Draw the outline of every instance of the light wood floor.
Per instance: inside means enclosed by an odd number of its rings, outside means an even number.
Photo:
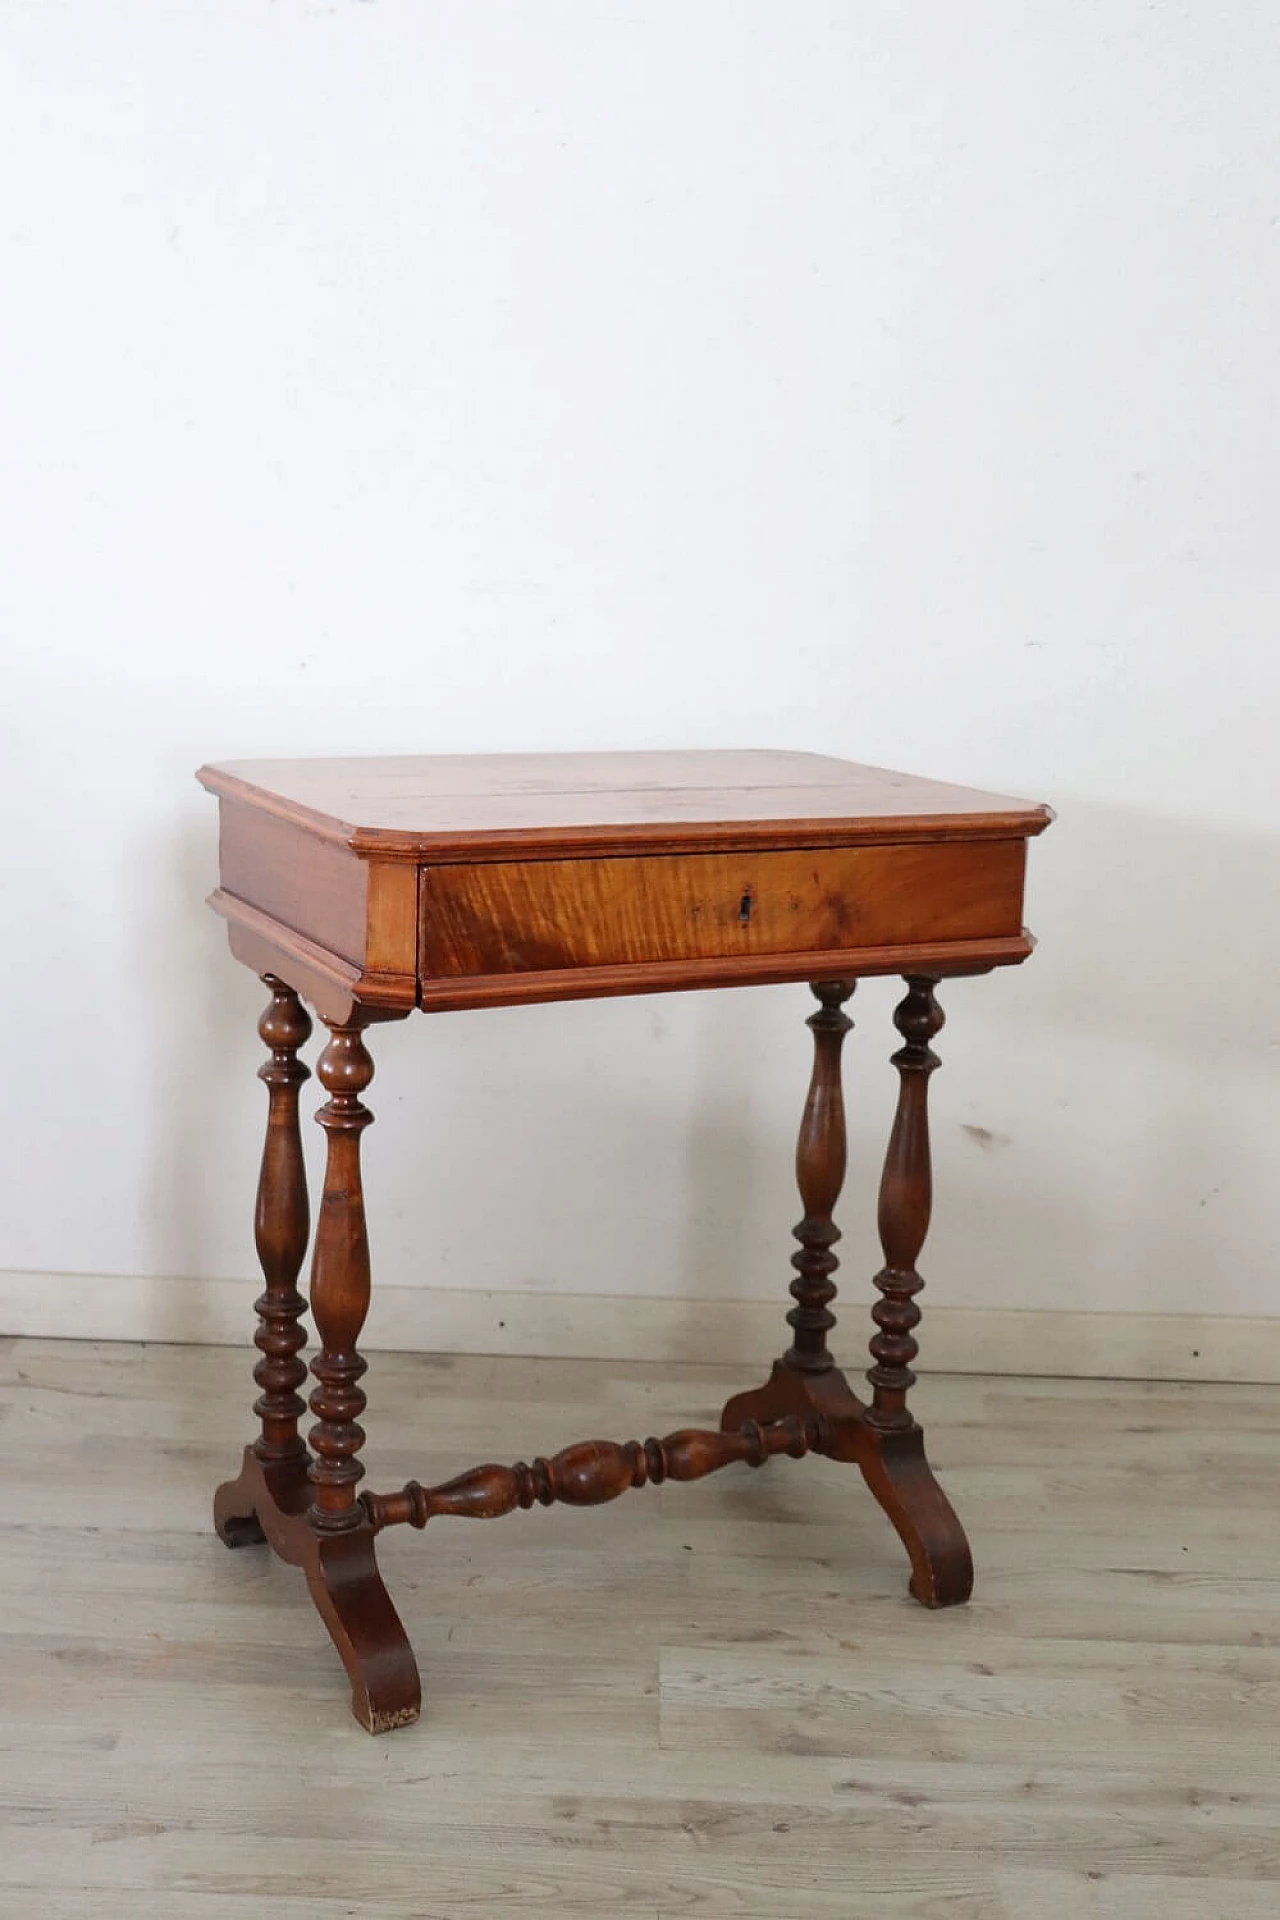
[[[980,1581],[970,1608],[930,1616],[907,1599],[899,1544],[852,1470],[816,1460],[729,1471],[696,1486],[643,1490],[606,1509],[537,1511],[485,1525],[446,1520],[384,1537],[382,1560],[423,1667],[428,1712],[419,1726],[372,1741],[350,1720],[343,1674],[297,1576],[260,1548],[228,1553],[207,1530],[208,1495],[247,1437],[248,1357],[222,1350],[0,1341],[0,1914],[120,1920],[486,1920],[585,1915],[590,1920],[1003,1920],[1273,1920],[1280,1911],[1280,1531],[1277,1527],[1279,1389],[926,1379],[917,1395],[937,1466],[971,1529]],[[741,1377],[718,1368],[393,1357],[371,1365],[370,1484],[385,1488],[598,1435],[624,1439],[707,1421]]]

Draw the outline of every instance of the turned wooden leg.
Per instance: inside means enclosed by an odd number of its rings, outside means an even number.
[[[834,1364],[826,1338],[837,1322],[829,1307],[836,1294],[834,1275],[839,1263],[833,1249],[841,1236],[832,1216],[846,1172],[847,1150],[841,1074],[841,1050],[853,1022],[842,1010],[857,982],[816,983],[811,990],[822,1004],[805,1022],[814,1035],[814,1065],[797,1143],[796,1176],[805,1216],[792,1231],[800,1249],[790,1257],[797,1276],[789,1288],[796,1303],[786,1316],[795,1337],[784,1359],[790,1367],[806,1374],[828,1371]]]
[[[927,1606],[941,1606],[966,1601],[972,1589],[973,1571],[968,1544],[959,1522],[927,1464],[922,1435],[906,1403],[915,1376],[910,1367],[919,1350],[914,1331],[922,1318],[915,1300],[924,1283],[915,1267],[929,1227],[932,1193],[927,1101],[929,1077],[940,1063],[929,1044],[944,1025],[944,1015],[934,996],[934,978],[913,975],[893,1018],[905,1044],[892,1057],[900,1077],[899,1098],[880,1186],[878,1222],[885,1262],[874,1282],[882,1297],[871,1311],[877,1330],[869,1343],[873,1364],[867,1375],[873,1397],[863,1416],[868,1445],[859,1456],[865,1478],[902,1537],[912,1563],[911,1592]]]
[[[311,1492],[308,1520],[315,1548],[307,1566],[308,1586],[351,1678],[355,1716],[373,1733],[414,1720],[420,1709],[420,1682],[411,1648],[377,1570],[370,1521],[355,1492],[364,1470],[358,1456],[366,1436],[358,1422],[367,1402],[359,1383],[367,1366],[356,1348],[370,1302],[370,1265],[360,1166],[360,1135],[373,1117],[360,1098],[373,1077],[373,1063],[363,1041],[362,1023],[330,1024],[330,1038],[318,1062],[318,1075],[329,1097],[317,1118],[327,1134],[327,1166],[313,1254],[311,1301],[321,1351],[313,1360]]]
[[[928,1231],[932,1204],[932,1175],[927,1106],[929,1076],[941,1064],[929,1044],[942,1029],[945,1017],[934,996],[932,979],[910,978],[907,995],[895,1010],[894,1021],[906,1044],[891,1058],[899,1073],[900,1092],[880,1185],[878,1223],[885,1263],[873,1281],[882,1296],[871,1311],[878,1330],[869,1343],[874,1363],[866,1375],[874,1395],[867,1422],[882,1431],[907,1430],[915,1424],[905,1402],[916,1377],[910,1367],[919,1350],[914,1334],[922,1315],[914,1300],[924,1284],[915,1266]]]
[[[814,1413],[822,1418],[816,1451],[856,1464],[907,1548],[912,1569],[910,1591],[922,1603],[933,1608],[967,1600],[972,1586],[972,1565],[965,1534],[928,1465],[921,1432],[906,1406],[919,1312],[914,1299],[923,1284],[915,1266],[928,1226],[931,1190],[926,1080],[938,1062],[928,1043],[944,1022],[929,978],[912,977],[894,1020],[906,1044],[893,1056],[900,1075],[900,1094],[880,1191],[879,1224],[886,1262],[875,1282],[882,1296],[873,1311],[878,1331],[872,1340],[871,1405],[859,1400],[828,1352],[838,1233],[832,1217],[845,1172],[846,1140],[840,1077],[840,1049],[851,1023],[841,1010],[854,982],[816,983],[812,988],[822,1007],[807,1021],[815,1036],[815,1062],[797,1148],[797,1176],[806,1213],[795,1231],[801,1250],[792,1257],[797,1276],[791,1288],[796,1304],[787,1316],[795,1338],[763,1387],[731,1397],[721,1415],[722,1430]]]
[[[310,1471],[313,1497],[310,1518],[317,1533],[334,1534],[359,1527],[362,1516],[354,1491],[365,1470],[357,1457],[366,1437],[358,1422],[367,1400],[359,1384],[368,1367],[356,1348],[370,1302],[371,1274],[360,1165],[360,1135],[374,1118],[360,1097],[373,1077],[373,1065],[359,1025],[333,1026],[317,1070],[329,1098],[316,1117],[327,1135],[327,1165],[313,1253],[312,1308],[321,1349],[310,1365],[316,1384],[309,1401],[317,1422],[310,1435],[314,1456]]]
[[[309,1238],[308,1199],[299,1121],[299,1093],[310,1072],[297,1056],[311,1034],[311,1021],[293,989],[272,975],[263,976],[272,997],[259,1022],[258,1033],[272,1052],[258,1074],[268,1088],[268,1119],[257,1194],[255,1240],[266,1288],[254,1305],[259,1318],[254,1341],[261,1355],[253,1375],[262,1392],[253,1409],[261,1421],[261,1433],[248,1450],[240,1477],[218,1488],[214,1506],[215,1527],[226,1544],[236,1546],[265,1539],[257,1510],[264,1484],[280,1505],[296,1504],[296,1492],[307,1476],[307,1449],[298,1432],[298,1419],[307,1409],[297,1390],[306,1379],[306,1366],[298,1357],[307,1337],[300,1323],[306,1304],[296,1285]]]
[[[853,1023],[842,1009],[855,990],[856,980],[812,983],[811,990],[821,1006],[806,1022],[814,1037],[813,1067],[797,1143],[796,1174],[805,1215],[793,1230],[800,1249],[791,1257],[796,1276],[789,1287],[795,1303],[786,1316],[793,1333],[792,1343],[764,1387],[731,1397],[721,1415],[722,1431],[736,1430],[746,1420],[766,1423],[811,1410],[846,1420],[858,1410],[826,1344],[836,1320],[829,1308],[837,1292],[833,1277],[839,1262],[833,1250],[841,1236],[832,1216],[846,1170],[847,1146],[841,1075],[841,1050]]]

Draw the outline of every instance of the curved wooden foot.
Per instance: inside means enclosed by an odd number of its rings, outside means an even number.
[[[384,1586],[375,1558],[373,1529],[367,1521],[338,1535],[318,1534],[309,1517],[312,1490],[304,1462],[265,1467],[250,1446],[240,1476],[219,1488],[214,1501],[214,1523],[219,1536],[231,1547],[265,1539],[284,1562],[303,1569],[313,1601],[343,1661],[351,1683],[353,1715],[371,1734],[415,1722],[421,1710],[421,1690],[417,1667],[406,1633]]]
[[[960,1522],[928,1465],[921,1428],[883,1434],[863,1425],[864,1443],[857,1460],[869,1489],[888,1516],[906,1547],[912,1569],[909,1589],[914,1598],[931,1610],[965,1603],[972,1593],[974,1575],[970,1547]]]
[[[373,1735],[417,1721],[421,1707],[421,1687],[416,1661],[404,1629],[382,1581],[375,1559],[372,1529],[367,1525],[332,1536],[315,1538],[315,1550],[306,1567],[308,1588],[352,1682],[352,1709],[357,1720]]]
[[[973,1587],[973,1562],[964,1529],[929,1466],[919,1426],[885,1432],[877,1428],[837,1367],[818,1373],[803,1373],[779,1359],[766,1385],[730,1398],[721,1415],[721,1430],[733,1430],[749,1419],[764,1423],[816,1411],[823,1417],[825,1440],[813,1450],[859,1466],[867,1485],[905,1545],[912,1569],[908,1590],[924,1606],[935,1609],[967,1602]]]
[[[215,1531],[224,1544],[232,1548],[266,1543],[266,1535],[254,1509],[243,1511],[240,1482],[228,1482],[219,1487],[215,1493],[213,1514]]]
[[[231,1548],[264,1543],[271,1537],[263,1518],[269,1523],[275,1513],[289,1514],[304,1511],[309,1497],[306,1458],[264,1465],[251,1445],[245,1451],[240,1475],[216,1488],[213,1504],[214,1531]]]

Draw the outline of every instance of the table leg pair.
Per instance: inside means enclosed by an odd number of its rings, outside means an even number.
[[[696,1479],[738,1460],[756,1467],[778,1452],[797,1458],[810,1451],[856,1464],[907,1548],[913,1596],[930,1608],[964,1602],[972,1589],[972,1565],[964,1532],[925,1460],[922,1434],[907,1406],[919,1319],[917,1262],[932,1204],[926,1084],[938,1061],[929,1044],[943,1025],[933,977],[911,976],[894,1020],[904,1043],[892,1059],[900,1074],[899,1098],[880,1189],[879,1223],[885,1263],[877,1277],[869,1403],[857,1398],[829,1352],[838,1230],[832,1218],[847,1163],[839,1055],[851,1022],[843,1010],[855,981],[815,982],[814,1066],[797,1145],[797,1176],[803,1204],[788,1318],[794,1340],[764,1386],[729,1399],[718,1432],[690,1430],[642,1442],[583,1442],[532,1464],[484,1465],[432,1489],[411,1482],[397,1494],[360,1493],[364,1362],[357,1345],[370,1302],[370,1268],[360,1169],[360,1134],[373,1118],[361,1099],[374,1073],[360,1021],[332,1026],[317,1069],[328,1098],[318,1116],[329,1146],[313,1255],[311,1304],[321,1348],[312,1363],[310,1451],[300,1435],[304,1300],[296,1288],[310,1233],[298,1107],[308,1070],[298,1058],[312,1025],[294,990],[267,974],[272,997],[258,1029],[271,1057],[259,1072],[269,1091],[268,1123],[257,1200],[256,1241],[266,1285],[256,1304],[260,1435],[246,1450],[241,1473],[215,1496],[215,1526],[231,1547],[267,1540],[288,1563],[299,1565],[351,1679],[355,1716],[373,1733],[411,1722],[420,1711],[420,1681],[411,1647],[377,1570],[373,1540],[384,1525],[422,1525],[439,1513],[488,1518],[536,1503],[598,1504],[651,1481]]]

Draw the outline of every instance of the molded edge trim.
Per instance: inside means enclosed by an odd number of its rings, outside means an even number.
[[[818,848],[900,842],[920,843],[1036,837],[1053,822],[1055,810],[1044,804],[985,814],[950,814],[745,821],[660,822],[628,826],[612,825],[427,833],[363,827],[326,815],[214,766],[206,764],[194,776],[207,791],[300,825],[313,834],[365,856],[446,864],[541,858],[603,857],[647,854]]]
[[[308,999],[311,995],[307,981],[318,981],[341,995],[371,1008],[407,1012],[417,1005],[416,976],[366,970],[339,956],[220,887],[208,896],[207,904],[228,922],[229,926],[266,945],[282,958],[281,975]],[[294,979],[287,962],[296,961],[299,977]]]
[[[710,957],[495,975],[423,976],[419,1002],[427,1012],[696,989],[709,989],[895,974],[947,975],[984,973],[998,966],[1020,964],[1034,950],[1035,940],[1024,927],[1020,935],[971,941],[919,942],[901,946]]]

